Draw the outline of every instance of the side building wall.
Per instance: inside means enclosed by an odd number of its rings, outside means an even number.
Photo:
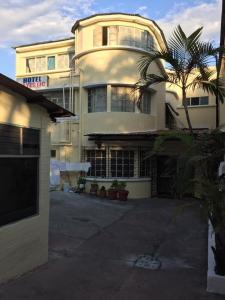
[[[48,258],[48,234],[49,212],[49,164],[50,142],[50,136],[48,128],[49,118],[45,110],[36,105],[27,104],[25,99],[1,87],[0,92],[0,123],[5,124],[11,124],[17,126],[28,127],[40,129],[41,134],[40,139],[39,179],[39,211],[37,215],[6,225],[0,227],[0,238],[1,242],[0,253],[0,282],[22,274],[38,266],[47,262]],[[7,199],[1,199],[1,201],[7,201]]]

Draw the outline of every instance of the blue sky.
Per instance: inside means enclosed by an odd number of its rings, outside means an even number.
[[[71,36],[70,29],[76,20],[96,13],[115,12],[138,13],[156,21],[163,30],[167,38],[175,26],[181,24],[185,31],[189,33],[200,26],[204,26],[203,39],[218,42],[220,26],[221,0],[143,0],[125,0],[121,1],[109,0],[35,0],[9,0],[5,2],[0,1],[0,18],[1,22],[0,31],[0,72],[12,78],[15,78],[15,52],[11,47],[17,45],[66,37]]]

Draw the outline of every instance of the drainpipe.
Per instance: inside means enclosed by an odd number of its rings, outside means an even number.
[[[83,73],[83,69],[79,68],[79,107],[80,112],[79,113],[80,117],[79,128],[79,143],[78,147],[79,151],[79,159],[81,163],[82,157],[82,143],[83,125],[83,118],[82,101],[82,95]]]

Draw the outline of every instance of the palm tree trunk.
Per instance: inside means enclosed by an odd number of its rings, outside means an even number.
[[[191,134],[193,135],[193,130],[190,118],[187,104],[186,99],[186,92],[185,88],[182,88],[182,94],[183,98],[182,100],[185,112],[187,122],[188,126],[189,129]]]
[[[219,113],[220,113],[219,108],[219,99],[218,90],[219,82],[220,70],[220,66],[219,59],[216,55],[215,59],[216,65],[216,77],[217,75],[216,80],[216,129],[219,125],[219,121],[220,123],[219,116],[220,118]]]

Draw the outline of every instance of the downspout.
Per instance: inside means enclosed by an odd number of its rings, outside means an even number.
[[[79,160],[81,163],[82,159],[82,141],[83,125],[83,119],[82,102],[82,89],[83,75],[83,71],[80,67],[79,70],[79,107],[80,112],[79,113],[80,117],[79,128],[79,143],[78,147],[79,151]]]

